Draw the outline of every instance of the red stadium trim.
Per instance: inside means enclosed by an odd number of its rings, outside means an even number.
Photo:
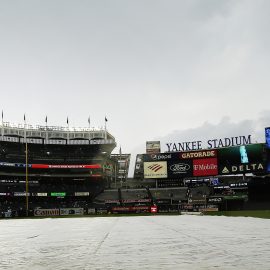
[[[69,164],[63,165],[59,165],[41,164],[33,164],[32,163],[31,168],[38,169],[100,169],[101,167],[101,165],[100,164],[82,165],[67,165]]]

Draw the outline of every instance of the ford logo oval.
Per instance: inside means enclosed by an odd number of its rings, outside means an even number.
[[[188,171],[190,169],[190,165],[188,164],[181,163],[177,164],[174,164],[170,166],[170,170],[174,172],[184,173]]]

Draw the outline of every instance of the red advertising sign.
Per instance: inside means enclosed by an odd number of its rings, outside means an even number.
[[[152,213],[157,213],[157,206],[151,206],[150,211]]]
[[[32,164],[31,166],[32,168],[45,169],[51,168],[54,169],[86,169],[96,169],[101,168],[101,166],[100,164],[84,165],[58,165],[40,164]]]
[[[113,207],[112,210],[114,212],[149,212],[149,206],[132,206],[128,207]]]
[[[205,176],[218,175],[218,171],[217,158],[208,158],[204,159],[194,159],[193,162],[193,176]]]

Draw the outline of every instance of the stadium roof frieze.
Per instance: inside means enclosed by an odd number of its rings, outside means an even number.
[[[44,126],[36,125],[36,126],[25,124],[26,125],[20,124],[14,124],[7,122],[3,122],[0,126],[1,135],[2,139],[0,140],[6,140],[4,137],[10,137],[8,140],[12,142],[11,137],[26,138],[30,138],[43,139],[47,141],[55,139],[58,140],[65,140],[69,141],[74,140],[88,140],[92,141],[97,140],[113,140],[115,143],[115,139],[106,129],[102,128],[98,129],[94,128],[67,127],[49,126]]]
[[[25,130],[45,131],[57,131],[76,132],[76,131],[79,132],[85,131],[86,132],[105,130],[105,128],[101,127],[102,128],[98,128],[90,127],[92,128],[86,127],[73,127],[65,126],[67,127],[57,126],[46,126],[38,125],[22,124],[18,124],[7,122],[2,122],[4,123],[0,124],[0,127],[5,128],[11,128]]]

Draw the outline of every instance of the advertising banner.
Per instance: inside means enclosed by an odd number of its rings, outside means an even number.
[[[168,177],[171,178],[177,178],[192,177],[193,175],[193,165],[192,160],[188,159],[186,160],[178,160],[177,162],[175,161],[168,161]]]
[[[156,203],[160,205],[163,204],[167,205],[172,203],[172,200],[170,199],[156,199]]]
[[[207,158],[203,159],[194,159],[193,162],[193,176],[214,176],[218,174],[218,169],[217,158]]]
[[[57,165],[43,164],[29,164],[27,165],[29,168],[38,169],[98,169],[102,168],[100,164],[87,164],[77,165],[61,164]],[[0,162],[0,166],[11,167],[25,168],[26,166],[26,164],[22,163],[16,163]]]
[[[152,213],[157,213],[158,211],[158,210],[157,206],[151,206],[150,211]]]
[[[214,204],[221,203],[223,202],[223,198],[221,197],[211,197],[209,198],[208,198],[207,202],[210,203]]]
[[[120,204],[120,200],[105,200],[105,204]]]
[[[156,153],[160,153],[160,141],[147,141],[146,144],[146,152],[147,154]]]
[[[87,213],[90,214],[96,214],[96,209],[94,208],[88,208]]]
[[[204,183],[208,184],[210,182],[210,178],[193,178],[195,179],[191,178],[193,179],[184,179],[184,183],[187,184],[200,184]]]
[[[143,157],[143,161],[166,161],[171,160],[176,161],[180,159],[194,159],[201,158],[199,159],[206,158],[212,158],[217,157],[217,150],[200,150],[200,151],[180,152],[167,153],[147,154],[143,154],[142,159]]]
[[[202,208],[201,211],[204,212],[215,212],[219,211],[219,208],[217,207],[208,207],[206,208]]]
[[[247,200],[248,199],[248,195],[231,195],[229,196],[224,196],[223,198],[226,200]]]
[[[59,209],[35,209],[34,212],[34,216],[59,216],[60,212]]]
[[[101,167],[101,165],[100,164],[84,165],[62,165],[64,164],[58,165],[40,164],[29,164],[31,168],[40,169],[100,169]]]
[[[66,192],[51,192],[51,196],[54,197],[65,197],[66,196]]]
[[[165,161],[161,161],[157,162],[144,162],[144,178],[166,178],[168,177],[167,170],[167,162]]]
[[[179,153],[179,157],[182,159],[192,159],[201,158],[199,159],[206,158],[213,158],[217,157],[217,150],[206,150],[202,151],[197,151],[187,152],[183,152]]]
[[[26,196],[26,192],[14,192],[14,196]],[[30,196],[30,193],[27,193],[28,196]]]
[[[191,204],[206,204],[206,199],[202,198],[203,199],[194,199],[190,198],[189,200],[188,198],[188,203]]]
[[[106,208],[97,208],[96,210],[96,214],[107,214],[107,212],[108,212]]]
[[[75,192],[75,196],[89,196],[89,192]]]
[[[151,161],[161,161],[174,160],[172,159],[176,160],[179,160],[179,153],[160,153],[158,154],[143,154],[142,157],[144,162]]]
[[[132,206],[128,207],[114,207],[111,209],[113,213],[119,213],[136,212],[149,212],[149,206]]]
[[[219,174],[227,175],[230,174],[238,174],[258,172],[265,172],[265,166],[263,158],[263,148],[264,144],[253,144],[251,145],[240,146],[236,147],[224,148],[218,150],[218,154]]]
[[[151,202],[151,199],[126,199],[122,200],[122,203],[147,203]]]
[[[60,214],[61,216],[70,215],[84,215],[84,209],[82,208],[60,208]]]
[[[45,197],[47,196],[47,193],[32,193],[32,196]]]

